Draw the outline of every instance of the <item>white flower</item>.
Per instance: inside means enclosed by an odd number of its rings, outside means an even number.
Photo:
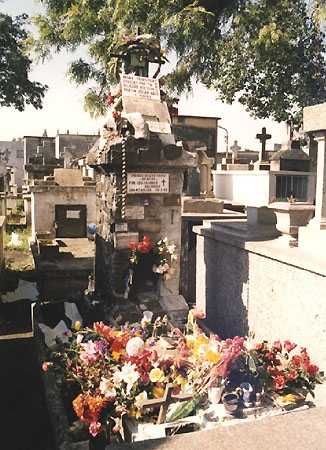
[[[143,401],[147,400],[148,396],[147,395],[147,391],[143,391],[135,397],[135,400],[134,405],[137,407],[141,407]]]
[[[153,270],[155,273],[162,274],[164,273],[164,269],[162,265],[158,266],[153,266]]]
[[[115,397],[116,395],[116,391],[114,387],[112,387],[112,385],[111,381],[103,377],[101,379],[100,385],[99,387],[102,394],[107,397]]]
[[[134,369],[136,369],[136,365],[132,364],[129,362],[123,366],[121,372],[122,378],[125,383],[127,383],[127,394],[129,394],[135,382],[140,378],[140,374]]]
[[[144,349],[144,341],[139,337],[132,337],[128,342],[126,346],[126,351],[129,356],[136,356],[140,354]]]
[[[121,371],[117,370],[119,371],[114,372],[112,379],[113,383],[115,387],[120,388],[122,380],[123,379]]]
[[[176,248],[175,244],[171,244],[173,245],[169,245],[167,248],[168,251],[171,255],[175,252]]]
[[[169,264],[165,263],[163,266],[163,270],[166,271],[169,269]]]
[[[83,335],[79,334],[78,333],[76,340],[77,344],[81,344],[81,343],[83,339]]]

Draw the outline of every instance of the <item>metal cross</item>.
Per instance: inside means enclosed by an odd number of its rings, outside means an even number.
[[[262,129],[262,133],[260,133],[256,135],[256,139],[259,139],[262,145],[261,156],[261,161],[266,161],[266,141],[272,137],[271,135],[266,133],[266,129],[264,126]]]
[[[189,401],[193,398],[193,394],[187,393],[189,394],[183,394],[173,395],[172,393],[175,388],[172,383],[168,383],[165,388],[164,396],[160,398],[154,399],[144,400],[141,404],[141,409],[147,409],[151,408],[160,407],[159,415],[158,417],[157,424],[161,424],[165,422],[166,418],[167,411],[170,404],[177,402]]]

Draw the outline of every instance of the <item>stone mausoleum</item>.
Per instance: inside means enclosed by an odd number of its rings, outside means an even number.
[[[181,244],[181,199],[184,172],[197,165],[197,156],[188,152],[180,145],[176,145],[174,136],[171,131],[171,121],[167,105],[160,97],[159,80],[123,74],[122,79],[122,95],[116,98],[103,128],[101,137],[88,154],[87,164],[95,169],[97,176],[97,215],[98,233],[96,237],[96,268],[95,272],[96,290],[107,302],[118,302],[120,313],[128,303],[126,297],[126,275],[128,271],[130,251],[129,244],[141,242],[146,235],[154,242],[165,237],[176,246],[176,252],[180,256]],[[166,309],[173,310],[172,303],[184,302],[179,294],[180,259],[174,262],[171,277],[158,285],[146,277],[145,270],[137,294],[136,303],[163,297],[169,305]],[[143,309],[153,309],[153,305],[144,305]]]

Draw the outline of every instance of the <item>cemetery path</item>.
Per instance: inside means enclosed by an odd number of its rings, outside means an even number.
[[[0,378],[0,412],[1,422],[0,445],[1,450],[53,450],[50,429],[42,387],[40,373],[35,350],[34,339],[24,339],[0,340],[0,359],[1,363]]]

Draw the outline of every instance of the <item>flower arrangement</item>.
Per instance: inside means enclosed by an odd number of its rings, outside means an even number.
[[[130,289],[136,279],[138,281],[146,281],[145,278],[157,275],[163,275],[165,279],[169,279],[173,275],[174,270],[171,266],[172,261],[177,260],[176,247],[174,244],[170,244],[168,238],[166,237],[155,242],[151,241],[147,234],[139,243],[131,242],[129,245],[131,252],[129,259],[130,264],[128,274],[126,278],[126,283],[125,296],[128,297]]]
[[[283,402],[296,403],[299,399],[304,400],[308,392],[314,397],[314,389],[316,385],[321,382],[318,365],[313,365],[306,349],[302,347],[298,350],[297,344],[291,342],[287,339],[283,343],[279,340],[270,345],[265,341],[258,344],[248,352],[249,365],[254,373],[260,377],[261,382],[266,390],[275,399],[277,404],[282,405]]]
[[[279,340],[270,346],[266,341],[252,346],[250,340],[237,336],[232,339],[223,340],[213,334],[208,338],[195,323],[195,318],[202,314],[197,311],[192,312],[189,317],[192,325],[187,327],[187,333],[183,333],[180,329],[172,328],[169,339],[154,336],[151,312],[146,311],[140,325],[133,329],[127,324],[118,328],[108,326],[101,322],[94,323],[93,328],[79,329],[77,325],[68,342],[61,342],[58,348],[52,354],[52,361],[43,363],[43,370],[55,369],[69,386],[74,386],[75,397],[71,403],[77,417],[87,428],[89,435],[94,436],[105,431],[109,424],[115,423],[112,431],[118,431],[123,414],[141,420],[155,422],[158,412],[154,409],[142,409],[147,400],[163,397],[166,386],[172,382],[174,389],[173,394],[192,393],[192,400],[182,403],[168,412],[167,420],[170,421],[185,417],[205,403],[211,388],[221,386],[227,389],[234,373],[241,373],[242,379],[248,379],[250,375],[255,377],[260,392],[264,392],[274,399],[277,397],[279,406],[295,404],[304,398],[303,389],[312,394],[316,384],[321,382],[318,367],[312,364],[305,347],[291,354],[298,347],[287,340],[282,345]],[[145,244],[150,248],[149,241],[145,240]]]

